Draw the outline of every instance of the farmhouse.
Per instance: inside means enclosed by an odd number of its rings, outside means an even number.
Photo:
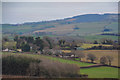
[[[8,52],[10,50],[7,48],[2,51]]]
[[[22,52],[22,49],[17,49],[18,52]]]
[[[12,50],[11,50],[7,48],[1,51],[7,52],[14,51]]]
[[[70,58],[74,57],[74,54],[72,53],[64,53],[62,54],[63,58]]]

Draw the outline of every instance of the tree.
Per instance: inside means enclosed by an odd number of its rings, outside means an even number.
[[[73,40],[70,47],[72,50],[76,50],[77,48],[77,43]]]
[[[98,43],[95,39],[94,44],[98,44]]]
[[[60,47],[62,44],[62,40],[59,40],[58,42]]]
[[[81,62],[81,59],[85,57],[85,54],[81,52],[79,52],[76,54],[79,58]]]
[[[104,56],[100,58],[100,63],[103,64],[107,64],[108,60],[107,60],[106,56]]]
[[[59,40],[58,42],[60,46],[64,45],[65,44],[65,40]]]
[[[11,41],[6,37],[3,37],[2,41],[5,42]]]
[[[18,41],[19,37],[17,35],[14,37],[14,41]]]
[[[91,60],[92,64],[96,59],[96,56],[93,54],[88,54],[87,57],[88,60]]]
[[[63,40],[63,46],[65,44],[65,40]]]
[[[48,37],[46,37],[45,40],[47,41],[49,45],[49,49],[52,49],[54,47],[53,42],[54,44],[53,40]]]
[[[38,50],[42,51],[44,48],[44,43],[42,39],[39,38],[41,37],[37,37],[35,41],[35,44],[39,47]]]
[[[111,56],[106,56],[106,57],[108,60],[108,64],[111,65],[112,60],[113,62],[113,57]]]
[[[22,51],[27,52],[31,51],[30,50],[30,48],[29,44],[25,43],[27,44],[24,43],[23,42],[21,47]]]
[[[28,36],[30,37],[27,37],[27,42],[29,43],[33,43],[34,42],[34,38],[32,36]]]
[[[102,39],[101,42],[103,44],[108,44],[112,45],[113,43],[114,42],[110,39]]]
[[[21,39],[19,39],[15,42],[17,42],[16,45],[17,50],[18,49],[21,48],[21,45],[24,41]]]

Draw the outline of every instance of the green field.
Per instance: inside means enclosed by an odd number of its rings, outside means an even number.
[[[118,68],[106,67],[98,67],[94,68],[82,69],[80,69],[80,73],[88,74],[88,77],[91,78],[118,78]]]
[[[80,73],[83,74],[88,74],[88,77],[91,78],[118,78],[118,68],[106,67],[96,67],[94,68],[80,69]],[[69,60],[59,58],[55,57],[48,56],[42,55],[28,54],[18,53],[20,54],[16,53],[12,53],[5,52],[1,53],[4,55],[2,56],[9,55],[21,55],[26,56],[37,59],[44,58],[50,59],[54,61],[58,61],[63,63],[76,64],[81,67],[90,65],[94,65],[93,64],[81,62]]]

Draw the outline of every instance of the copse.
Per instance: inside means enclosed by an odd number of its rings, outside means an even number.
[[[30,47],[34,48],[33,49],[33,50],[38,51],[39,49],[42,53],[42,51],[44,48],[44,42],[40,37],[36,37],[35,39],[31,36],[15,36],[14,41],[17,42],[16,45],[16,49],[22,49],[22,51],[27,52],[31,51],[30,50]],[[50,45],[50,47],[52,47],[52,43],[48,41]]]

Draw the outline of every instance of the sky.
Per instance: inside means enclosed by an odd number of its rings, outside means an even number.
[[[116,2],[2,2],[2,23],[17,24],[18,24],[26,22],[31,22],[46,21],[58,19],[61,19],[74,16],[78,15],[89,14],[95,14],[112,13],[117,13],[118,9],[118,3]]]
[[[0,0],[3,2],[118,2],[120,0]]]

